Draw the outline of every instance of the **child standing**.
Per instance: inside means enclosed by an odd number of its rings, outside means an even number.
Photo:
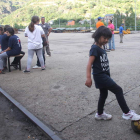
[[[93,68],[93,76],[95,83],[96,88],[98,88],[100,92],[100,95],[98,103],[98,111],[95,115],[95,119],[100,120],[108,120],[112,119],[112,115],[108,114],[107,115],[104,111],[104,107],[106,99],[108,95],[108,90],[114,93],[121,108],[123,112],[123,113],[122,117],[127,120],[129,119],[134,120],[140,120],[140,115],[136,114],[134,111],[129,109],[127,105],[123,95],[123,91],[121,87],[119,86],[111,79],[110,74],[109,62],[107,56],[106,51],[102,48],[103,44],[104,46],[112,36],[112,34],[110,30],[106,27],[104,26],[100,26],[93,35],[92,37],[94,38],[95,42],[96,45],[92,45],[90,52],[90,55],[87,67],[87,79],[85,84],[87,87],[91,87],[92,83],[91,76],[91,68]]]
[[[42,38],[40,37],[45,37],[45,34],[43,30],[39,25],[38,27],[39,21],[39,17],[37,16],[33,16],[31,20],[31,21],[30,25],[26,27],[25,32],[25,37],[28,37],[28,56],[27,67],[25,71],[24,72],[24,73],[28,73],[30,72],[31,64],[33,58],[34,52],[36,52],[40,62],[42,70],[45,70],[44,62],[42,52],[43,47],[42,42]]]

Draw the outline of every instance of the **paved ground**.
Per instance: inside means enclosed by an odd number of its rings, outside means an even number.
[[[9,101],[0,93],[0,126],[0,140],[34,140],[50,140],[38,129],[39,128],[35,125],[23,114]]]
[[[132,130],[130,126],[130,121],[126,121],[121,118],[122,113],[117,103],[116,104],[115,96],[111,93],[110,93],[106,103],[107,103],[106,112],[111,113],[114,117],[112,121],[104,122],[105,121],[98,122],[94,120],[94,116],[97,108],[97,103],[99,94],[98,90],[94,86],[94,82],[92,88],[88,88],[84,85],[86,78],[86,67],[88,59],[89,50],[93,41],[91,37],[91,33],[66,33],[58,34],[52,33],[50,37],[50,45],[52,52],[52,57],[47,57],[46,64],[46,71],[40,71],[39,69],[33,70],[31,74],[25,74],[17,70],[14,70],[10,73],[7,72],[5,75],[1,75],[0,86],[4,90],[17,100],[31,112],[41,120],[48,125],[62,137],[67,140],[121,140],[128,139],[126,140],[138,139],[139,135],[135,134]],[[119,35],[115,35],[116,51],[108,53],[108,57],[110,61],[111,75],[114,80],[121,86],[126,94],[126,99],[130,108],[136,110],[136,112],[140,113],[139,105],[140,101],[139,97],[140,79],[140,67],[139,63],[140,57],[139,38],[140,34],[131,34],[125,36],[123,45],[119,43]],[[26,56],[22,60],[22,69],[26,68],[27,58],[27,38],[24,38],[23,33],[17,34],[21,38],[23,50],[26,52]],[[36,57],[35,55],[32,65],[33,67],[36,63]]]

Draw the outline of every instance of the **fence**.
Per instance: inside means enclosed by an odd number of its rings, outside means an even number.
[[[91,24],[89,19],[88,21],[84,20],[79,22],[80,21],[75,21],[75,24],[73,25],[68,25],[68,22],[70,21],[68,21],[62,22],[64,21],[58,20],[56,23],[56,21],[51,25],[54,29],[59,28],[84,28],[82,27],[86,28],[86,30],[92,29],[95,30],[96,28],[96,24],[95,20],[92,19],[91,22],[92,20]],[[122,23],[121,20],[120,22],[118,18],[118,22],[119,21],[118,23],[116,19],[115,20],[114,18],[113,23],[115,27],[115,30],[118,30]],[[131,25],[125,25],[124,23],[124,28],[126,31],[126,29],[135,30],[135,26],[134,25],[135,25],[135,21],[131,22],[133,23],[133,26]],[[137,23],[136,30],[139,31],[140,29],[140,19],[137,19]],[[108,23],[103,21],[106,27],[107,25],[108,27]]]

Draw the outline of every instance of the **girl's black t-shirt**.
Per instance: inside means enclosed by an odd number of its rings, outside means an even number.
[[[106,88],[111,86],[116,83],[110,78],[110,72],[109,63],[106,51],[101,48],[100,47],[96,45],[92,45],[90,52],[90,56],[95,56],[95,58],[94,62],[92,66],[93,70],[93,74],[96,88]]]
[[[105,73],[109,73],[109,69],[110,71],[109,66],[109,61],[108,60],[106,51],[96,45],[93,45],[91,48],[90,52],[90,56],[95,56],[96,58],[92,66],[93,70],[93,74]]]

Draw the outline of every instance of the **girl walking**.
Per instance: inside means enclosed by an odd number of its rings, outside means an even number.
[[[26,27],[25,32],[25,37],[28,37],[28,56],[27,67],[25,71],[23,72],[26,73],[30,73],[32,59],[33,59],[34,52],[36,52],[37,55],[41,65],[41,69],[44,70],[45,70],[44,61],[42,53],[43,46],[42,43],[42,38],[40,37],[45,37],[45,34],[43,30],[39,25],[38,27],[39,21],[39,17],[37,16],[33,16],[31,20],[31,24],[30,22],[29,26]]]
[[[123,113],[122,117],[127,120],[131,119],[132,120],[140,120],[140,115],[136,114],[133,110],[130,110],[126,103],[125,98],[124,100],[123,92],[122,88],[113,81],[110,76],[110,72],[109,63],[106,52],[106,51],[101,47],[105,45],[112,36],[112,34],[110,30],[106,27],[104,26],[100,26],[93,35],[92,37],[94,38],[95,42],[92,46],[90,50],[90,55],[87,67],[87,79],[85,84],[87,87],[91,87],[92,83],[91,76],[91,67],[93,70],[93,76],[95,83],[96,88],[98,88],[100,92],[100,95],[98,103],[98,111],[95,115],[95,119],[100,120],[108,120],[112,119],[112,115],[104,113],[104,107],[106,99],[108,95],[108,90],[114,93],[116,97],[121,109],[122,109]]]

